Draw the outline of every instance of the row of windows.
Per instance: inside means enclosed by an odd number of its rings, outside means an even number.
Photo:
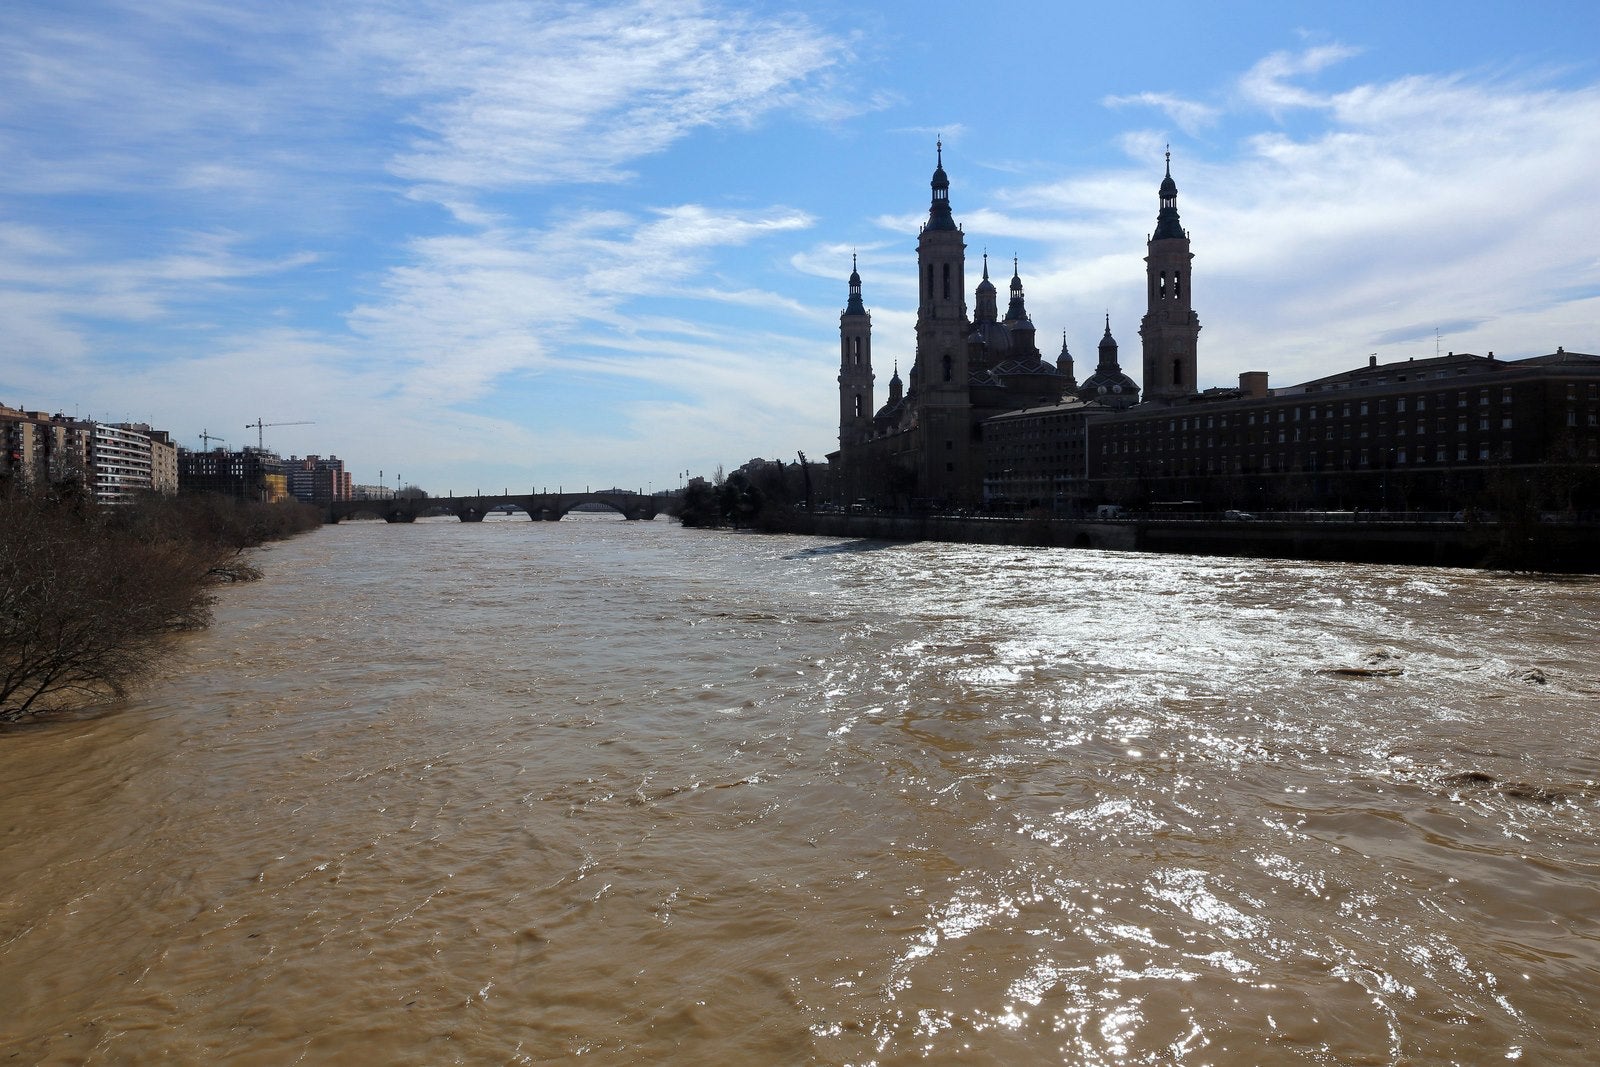
[[[1330,441],[1341,440],[1351,436],[1347,428],[1329,427],[1320,431],[1316,428],[1308,429],[1277,430],[1274,441],[1271,431],[1263,431],[1259,438],[1253,433],[1227,435],[1221,438],[1222,447],[1323,440]],[[1359,438],[1396,436],[1405,437],[1413,426],[1416,435],[1423,436],[1430,432],[1428,419],[1417,419],[1414,424],[1398,420],[1381,422],[1374,427],[1363,425],[1356,427],[1354,436]],[[1120,442],[1124,451],[1137,447],[1147,450],[1185,450],[1202,446],[1202,439],[1198,436],[1158,437],[1153,441],[1141,445],[1126,439]],[[1571,427],[1600,428],[1600,411],[1592,410],[1585,413],[1570,408],[1565,414],[1565,425]],[[1495,416],[1481,415],[1476,418],[1475,427],[1479,432],[1496,428]],[[1473,420],[1464,415],[1454,419],[1454,430],[1461,434],[1474,428]],[[1498,429],[1504,431],[1515,430],[1516,422],[1512,415],[1504,414],[1498,417]],[[1433,433],[1448,433],[1451,428],[1450,419],[1439,417],[1433,422]],[[1214,448],[1219,439],[1214,435],[1206,435],[1202,447]],[[1197,429],[1201,420],[1195,419]]]
[[[1254,426],[1274,422],[1280,423],[1391,413],[1391,398],[1379,398],[1375,400],[1343,401],[1338,403],[1302,405],[1263,412],[1251,412],[1232,416],[1232,425]],[[1230,416],[1225,414],[1166,419],[1166,433],[1201,428],[1209,429],[1230,427]],[[1429,395],[1393,398],[1392,411],[1397,414],[1428,411]],[[1132,425],[1115,427],[1113,432],[1120,434],[1154,435],[1161,433],[1161,422],[1154,420],[1146,420]],[[1493,390],[1486,388],[1477,391],[1476,399],[1479,406],[1490,405],[1495,398]],[[1468,407],[1472,398],[1471,391],[1456,392],[1453,405],[1458,408]],[[1435,408],[1449,408],[1451,396],[1447,392],[1432,395]],[[1503,387],[1497,392],[1500,404],[1510,404],[1515,396],[1512,387]],[[1591,384],[1586,389],[1589,399],[1600,399],[1600,385]],[[1567,399],[1578,399],[1579,385],[1572,383],[1567,386]]]
[[[1228,451],[1235,448],[1248,451],[1255,445],[1296,444],[1321,441],[1332,443],[1348,440],[1351,436],[1329,432],[1320,435],[1314,430],[1304,435],[1296,429],[1292,434],[1277,430],[1274,438],[1264,432],[1259,440],[1248,434],[1243,441],[1225,437],[1219,442],[1215,436],[1162,439],[1149,446],[1124,440],[1108,442],[1102,445],[1102,454],[1108,450],[1112,454],[1156,454],[1164,452],[1186,452],[1199,449]],[[1408,435],[1406,425],[1399,425],[1394,430],[1393,436],[1402,438]],[[1490,419],[1479,419],[1477,429],[1481,431],[1490,431]],[[1417,436],[1425,436],[1427,431],[1426,423],[1419,420],[1416,430]],[[1501,420],[1501,430],[1513,429],[1512,418],[1507,417]],[[1369,440],[1369,432],[1363,427],[1354,437],[1359,440]],[[1375,435],[1380,438],[1390,437],[1389,428],[1384,427]],[[1461,419],[1457,426],[1458,432],[1466,432],[1468,428],[1466,421]],[[1447,428],[1441,419],[1437,432],[1444,433]]]
[[[1320,430],[1316,428],[1304,429],[1297,427],[1290,430],[1263,431],[1258,435],[1248,432],[1225,435],[1220,438],[1221,447],[1247,447],[1257,444],[1280,444],[1322,440],[1331,442],[1345,439],[1353,435],[1330,427]],[[1162,437],[1145,444],[1124,440],[1119,443],[1125,452],[1137,448],[1146,451],[1180,451],[1203,447],[1208,449],[1217,447],[1219,439],[1215,434],[1203,437],[1197,436]],[[1396,436],[1403,437],[1408,435],[1410,424],[1402,421],[1380,423],[1371,431],[1367,426],[1357,426],[1354,436],[1359,438]],[[1488,431],[1494,428],[1494,420],[1486,415],[1476,419],[1476,430]],[[1511,430],[1515,428],[1515,419],[1508,414],[1498,419],[1498,430]],[[1416,435],[1423,436],[1429,433],[1428,420],[1418,418],[1414,425]],[[1449,419],[1439,418],[1435,420],[1434,433],[1447,433],[1450,428]],[[1455,420],[1455,431],[1466,432],[1471,428],[1471,421],[1464,416]],[[1589,426],[1600,426],[1600,417],[1591,414]],[[1576,414],[1569,413],[1568,425],[1577,426]]]
[[[1344,450],[1336,456],[1332,451],[1321,453],[1269,453],[1256,460],[1266,471],[1280,471],[1337,468],[1350,469],[1372,468],[1375,463],[1398,466],[1471,461],[1514,460],[1514,451],[1509,444],[1494,446],[1482,443],[1474,449],[1463,444],[1451,449],[1441,445],[1429,452],[1423,449],[1412,451],[1403,448],[1388,450],[1378,449]],[[1134,473],[1136,469],[1144,469],[1151,473],[1200,473],[1202,468],[1200,460],[1187,461],[1154,459],[1148,465],[1117,462],[1111,465],[1111,473]],[[1247,458],[1206,457],[1202,467],[1205,473],[1227,472],[1245,473],[1255,467]],[[1596,448],[1592,443],[1588,454],[1595,456]]]

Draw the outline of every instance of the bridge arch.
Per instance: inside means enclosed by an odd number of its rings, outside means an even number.
[[[325,518],[329,524],[364,514],[394,522],[412,522],[418,517],[453,514],[462,522],[479,522],[493,511],[509,508],[521,511],[534,521],[556,521],[585,504],[600,504],[630,520],[652,520],[660,510],[658,498],[631,492],[586,492],[581,493],[479,494],[468,496],[397,498],[385,500],[336,501],[329,505]]]

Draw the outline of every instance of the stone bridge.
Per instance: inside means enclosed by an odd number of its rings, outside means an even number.
[[[328,506],[325,521],[331,523],[358,516],[377,517],[391,523],[410,523],[421,517],[453,515],[462,522],[479,522],[492,510],[512,508],[521,511],[534,521],[557,521],[582,504],[601,504],[619,512],[628,520],[649,520],[657,516],[659,498],[631,492],[601,492],[501,494],[435,497],[398,497],[389,499],[336,501]]]

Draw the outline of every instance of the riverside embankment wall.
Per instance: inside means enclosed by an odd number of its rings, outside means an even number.
[[[796,516],[791,532],[881,540],[932,540],[982,544],[1079,548],[1271,558],[1381,562],[1432,565],[1600,572],[1600,528],[1593,524],[1542,524],[1518,527],[1452,522],[1411,522],[1400,520],[1324,522],[1310,521],[1193,519],[1131,519],[1108,521],[1081,521],[1045,518],[1001,518],[922,515],[824,513]]]

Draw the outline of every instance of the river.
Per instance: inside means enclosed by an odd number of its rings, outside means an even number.
[[[1600,1059],[1600,581],[1435,569],[746,535],[574,516],[559,523],[344,523],[262,551],[263,582],[220,590],[214,626],[179,642],[166,676],[114,710],[0,732],[0,1063],[769,1064],[1588,1064]]]

